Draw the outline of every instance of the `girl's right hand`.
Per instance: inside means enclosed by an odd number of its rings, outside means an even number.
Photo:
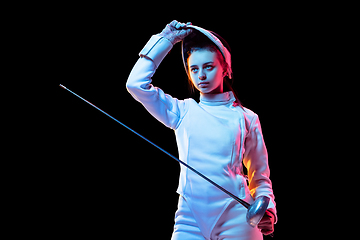
[[[174,20],[169,24],[167,24],[165,28],[163,30],[159,35],[166,38],[167,39],[174,45],[178,42],[182,41],[182,40],[192,32],[192,29],[188,29],[187,26],[192,24],[191,23],[191,22],[186,23],[181,23],[175,20]]]

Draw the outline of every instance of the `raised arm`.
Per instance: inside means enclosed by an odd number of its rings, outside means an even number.
[[[159,88],[152,86],[152,78],[157,68],[176,42],[180,41],[189,34],[191,30],[185,30],[186,25],[178,22],[174,20],[174,21],[167,25],[163,31],[159,34],[152,36],[140,53],[140,57],[131,72],[127,81],[126,86],[127,89],[136,100],[143,104],[146,109],[157,119],[168,127],[175,129],[181,117],[181,110],[185,107],[185,103],[176,99],[165,93]]]

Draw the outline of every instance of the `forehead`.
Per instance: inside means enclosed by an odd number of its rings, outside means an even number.
[[[188,61],[188,66],[196,65],[200,66],[208,62],[214,62],[214,64],[218,64],[220,63],[216,52],[212,52],[208,50],[204,49],[202,49],[194,52],[189,56]]]

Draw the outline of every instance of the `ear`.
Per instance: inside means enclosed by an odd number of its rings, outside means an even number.
[[[223,78],[227,76],[228,75],[227,71],[224,71],[223,74]]]
[[[223,77],[224,77],[228,75],[228,64],[226,62],[222,62],[223,72]]]

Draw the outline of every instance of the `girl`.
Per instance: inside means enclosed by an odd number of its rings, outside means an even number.
[[[273,232],[275,223],[277,219],[272,185],[269,176],[268,157],[262,134],[259,118],[254,112],[241,106],[240,102],[233,91],[230,82],[232,76],[230,48],[224,39],[214,33],[193,25],[181,23],[174,20],[159,34],[153,36],[140,53],[140,57],[129,76],[126,86],[131,95],[138,101],[157,119],[165,125],[175,131],[180,159],[196,169],[230,192],[251,204],[258,196],[268,196],[271,200],[267,211],[257,228],[252,228],[246,221],[246,215],[247,209],[218,189],[182,165],[177,192],[179,193],[178,209],[175,215],[175,224],[172,239],[212,240],[219,239],[262,239],[262,233],[267,235]],[[151,79],[160,63],[176,43],[182,41],[182,53],[184,65],[192,87],[200,91],[200,103],[192,99],[179,100],[170,96],[151,84]],[[249,187],[243,174],[242,161],[247,169],[249,177]]]

